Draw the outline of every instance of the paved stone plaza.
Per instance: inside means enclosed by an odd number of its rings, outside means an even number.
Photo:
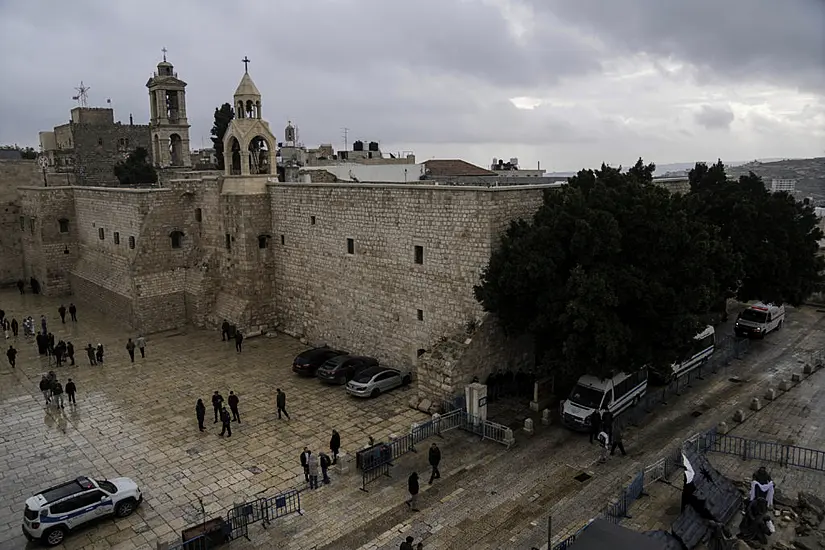
[[[103,476],[124,475],[135,478],[146,490],[147,502],[131,519],[117,521],[107,520],[68,539],[65,548],[153,548],[156,541],[174,541],[182,528],[198,522],[197,496],[201,496],[210,518],[243,497],[267,496],[304,483],[297,455],[304,444],[325,450],[333,426],[341,432],[344,449],[350,454],[368,439],[403,432],[426,416],[407,408],[408,392],[398,391],[373,401],[350,400],[342,389],[322,387],[316,380],[299,379],[290,372],[291,358],[304,347],[286,337],[250,339],[240,357],[211,331],[150,337],[146,360],[130,365],[124,347],[129,331],[80,308],[78,325],[58,326],[55,300],[2,293],[0,303],[9,316],[48,314],[55,335],[71,339],[78,348],[101,341],[108,350],[105,366],[62,368],[61,379],[72,376],[80,387],[77,410],[65,408],[65,415],[45,410],[37,386],[40,373],[49,370],[38,360],[33,342],[21,343],[18,369],[0,368],[6,382],[0,390],[4,426],[0,489],[5,504],[0,519],[0,548],[25,548],[19,524],[25,497],[50,484],[83,473]],[[411,453],[396,462],[389,478],[381,478],[362,493],[358,473],[333,474],[333,484],[301,495],[304,514],[279,519],[265,531],[257,524],[250,527],[250,539],[233,542],[230,548],[395,549],[408,533],[431,549],[540,548],[546,543],[547,516],[552,514],[555,533],[574,531],[597,513],[639,469],[688,436],[727,418],[765,388],[801,370],[806,353],[825,348],[822,314],[811,308],[790,311],[785,329],[754,345],[748,356],[649,414],[643,428],[626,431],[627,458],[616,457],[604,465],[596,465],[597,449],[585,437],[556,426],[538,428],[532,439],[518,433],[518,445],[510,450],[457,430],[435,439],[443,449],[442,479],[427,486],[426,452]],[[214,424],[205,435],[198,432],[193,409],[198,396],[206,400],[214,389],[239,392],[244,423],[233,427],[232,439],[221,439]],[[793,392],[810,391],[804,382],[739,427],[771,426],[768,416],[796,402]],[[405,505],[407,476],[414,468],[422,477],[421,512],[412,514]],[[274,388],[286,389],[292,421],[277,421],[274,409]],[[798,429],[796,444],[814,446],[822,425],[813,431]],[[582,484],[572,478],[583,470],[593,476]],[[788,428],[798,424],[786,414]]]

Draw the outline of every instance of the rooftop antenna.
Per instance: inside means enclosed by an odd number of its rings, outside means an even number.
[[[346,127],[345,127],[343,128],[342,129],[342,133],[344,141],[344,150],[348,152],[348,134],[350,129]]]
[[[91,87],[86,87],[81,80],[80,86],[75,88],[78,93],[77,95],[72,97],[72,99],[78,102],[78,107],[87,107],[88,93]]]

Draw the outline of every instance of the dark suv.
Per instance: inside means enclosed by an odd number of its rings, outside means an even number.
[[[293,362],[292,371],[300,375],[312,377],[315,376],[317,369],[327,361],[337,356],[346,355],[343,351],[336,350],[326,347],[321,347],[308,350],[301,353],[296,356]]]
[[[343,385],[354,378],[356,374],[367,368],[378,366],[378,360],[370,357],[346,355],[342,355],[328,360],[317,371],[317,376],[322,382],[333,383]]]

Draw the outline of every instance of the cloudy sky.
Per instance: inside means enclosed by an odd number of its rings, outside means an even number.
[[[214,108],[230,99],[243,71],[242,57],[250,56],[250,73],[263,95],[263,113],[280,139],[287,119],[297,123],[303,143],[343,145],[342,128],[349,127],[350,143],[356,139],[380,141],[384,152],[414,151],[420,159],[460,157],[485,166],[494,158],[518,157],[522,166],[562,171],[608,163],[625,165],[640,156],[658,163],[785,157],[825,156],[825,0],[246,0],[222,1],[0,0],[0,75],[0,143],[37,144],[37,132],[67,121],[80,80],[90,87],[90,104],[102,107],[110,97],[118,119],[148,121],[147,81],[166,47],[180,77],[188,82],[187,102],[193,148],[208,144]]]

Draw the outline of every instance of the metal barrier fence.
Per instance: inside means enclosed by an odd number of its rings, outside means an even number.
[[[293,513],[300,515],[304,515],[301,509],[300,494],[299,490],[291,490],[269,498],[263,498],[258,500],[264,527],[266,527],[274,520]]]
[[[748,439],[732,435],[713,433],[706,450],[719,453],[740,456],[743,460],[752,459],[765,462],[771,462],[786,466],[792,466],[821,471],[825,471],[825,451],[799,447],[795,446]]]
[[[389,471],[392,465],[390,461],[386,461],[375,464],[371,468],[362,470],[362,485],[360,489],[365,492],[368,492],[365,486],[382,477],[391,477]]]
[[[513,439],[507,435],[512,433],[512,430],[506,426],[483,419],[465,412],[466,421],[462,427],[464,430],[475,434],[481,436],[482,440],[488,439],[503,444],[509,449],[513,443]]]
[[[167,550],[210,550],[215,547],[210,538],[206,535],[200,535],[192,539],[183,542],[177,541],[166,546]]]

